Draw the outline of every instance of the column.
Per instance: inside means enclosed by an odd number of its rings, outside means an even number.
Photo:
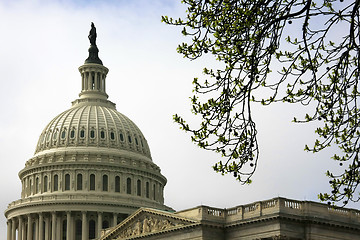
[[[50,217],[47,216],[45,219],[45,240],[49,240],[50,224]]]
[[[67,211],[69,212],[66,212],[67,216],[67,220],[66,235],[66,240],[70,240],[72,239],[71,236],[72,236],[71,233],[71,212]]]
[[[98,90],[99,86],[98,85],[98,72],[93,73],[95,74],[94,82],[95,80],[94,89],[97,90]]]
[[[82,82],[82,92],[84,89],[84,74],[85,73],[81,72]]]
[[[51,228],[52,226],[51,235],[51,240],[56,240],[56,212],[53,212],[51,213],[52,217],[52,222],[51,226],[52,224]]]
[[[35,219],[35,239],[38,240],[39,238],[39,218]]]
[[[98,226],[97,231],[98,229],[97,235],[99,239],[101,235],[102,225],[102,214],[103,214],[102,212],[98,212],[98,224],[97,224]]]
[[[18,218],[18,240],[22,240],[23,232],[23,223],[22,218],[20,215]]]
[[[33,240],[32,237],[32,221],[30,213],[28,216],[28,223],[27,236],[27,240]]]
[[[16,240],[16,221],[15,220],[17,219],[13,218],[12,219],[12,235],[11,233],[12,237],[11,239],[13,240]]]
[[[85,212],[82,212],[82,240],[88,240],[88,225],[87,212],[83,211]]]
[[[114,228],[117,224],[118,213],[117,215],[117,213],[113,213],[113,226]]]
[[[38,233],[38,239],[40,240],[44,240],[43,236],[44,237],[43,233],[44,231],[44,224],[43,213],[40,212],[39,215],[39,217],[38,222],[39,220],[38,226],[39,224]]]
[[[106,84],[105,80],[106,78],[106,74],[104,74],[103,79],[104,79],[103,82],[103,90],[105,93],[105,84]]]
[[[62,228],[63,220],[61,216],[57,216],[56,221],[56,239],[59,240],[61,239],[62,235]]]
[[[93,77],[93,72],[89,72],[89,90],[93,90],[92,83],[94,78]]]
[[[9,219],[7,222],[7,240],[13,240],[11,239],[12,229],[12,220]]]

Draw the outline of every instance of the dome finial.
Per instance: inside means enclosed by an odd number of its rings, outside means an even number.
[[[91,29],[88,36],[89,40],[91,45],[88,51],[89,51],[89,57],[85,60],[85,64],[88,63],[92,63],[101,64],[102,66],[102,62],[98,56],[98,53],[99,51],[97,47],[96,42],[97,35],[95,26],[93,22],[91,22]]]
[[[89,33],[89,36],[88,37],[92,46],[96,46],[96,36],[97,38],[96,30],[95,26],[93,22],[91,22],[91,29]]]

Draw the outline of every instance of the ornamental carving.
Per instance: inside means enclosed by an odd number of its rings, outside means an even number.
[[[135,236],[136,236],[149,233],[162,231],[175,227],[183,226],[185,224],[171,221],[167,219],[159,219],[152,216],[147,216],[145,217],[137,220],[133,225],[129,226],[123,231],[119,234],[119,237],[124,238]]]

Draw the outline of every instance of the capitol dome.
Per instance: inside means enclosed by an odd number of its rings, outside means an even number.
[[[55,151],[67,150],[73,147],[77,148],[86,147],[89,152],[91,148],[96,151],[102,148],[120,155],[129,154],[137,155],[145,160],[152,161],[149,148],[146,140],[139,128],[128,118],[116,110],[114,105],[109,102],[106,104],[100,104],[97,102],[93,102],[88,99],[84,101],[79,100],[74,102],[74,106],[55,117],[46,127],[43,131],[40,137],[36,148],[35,155],[36,156]]]
[[[14,201],[8,205],[5,215],[8,220],[8,239],[18,234],[18,239],[35,240],[61,239],[74,240],[94,239],[99,237],[102,230],[114,226],[141,207],[148,207],[168,211],[173,211],[164,204],[163,190],[167,180],[161,173],[160,169],[152,160],[149,147],[145,137],[137,126],[129,118],[117,111],[114,103],[108,100],[106,92],[106,78],[108,71],[98,56],[98,49],[95,42],[96,38],[96,30],[93,24],[89,37],[91,45],[89,49],[89,56],[79,68],[81,76],[81,92],[70,108],[57,116],[47,125],[40,135],[33,157],[26,161],[25,166],[19,173],[22,186],[21,199]]]

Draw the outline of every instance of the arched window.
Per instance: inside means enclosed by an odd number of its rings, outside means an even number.
[[[54,191],[58,191],[58,175],[56,175],[58,174],[54,175],[53,190]]]
[[[108,191],[108,176],[107,175],[103,175],[103,191]]]
[[[47,192],[48,178],[47,176],[44,176],[43,185],[43,191],[46,192]]]
[[[149,198],[150,197],[149,194],[149,182],[146,182],[146,197]]]
[[[156,186],[154,183],[153,188],[153,199],[156,200]]]
[[[35,186],[35,193],[38,193],[39,191],[39,179],[40,178],[36,177]]]
[[[53,140],[55,141],[57,139],[58,133],[58,129],[56,129],[53,134]]]
[[[80,134],[80,138],[83,138],[81,139],[85,138],[85,130],[83,129],[81,129]]]
[[[132,190],[131,189],[131,179],[129,178],[127,178],[127,194],[131,194]]]
[[[75,129],[72,129],[70,133],[70,138],[73,139],[75,138]]]
[[[70,174],[66,174],[65,177],[65,191],[70,190]]]
[[[92,174],[90,176],[90,190],[95,190],[95,176],[96,175]]]
[[[123,142],[124,141],[124,137],[122,133],[121,132],[119,136],[121,141]]]
[[[117,176],[115,178],[115,192],[120,192],[120,178],[121,177]]]
[[[93,139],[95,138],[95,132],[96,131],[92,130],[90,132],[90,138]]]
[[[50,131],[46,134],[49,134],[47,136],[47,140],[45,141],[49,141],[51,137],[51,131]]]
[[[137,196],[141,196],[141,180],[138,179],[137,182]]]
[[[129,143],[132,143],[132,139],[130,135],[128,135],[128,139]]]
[[[66,129],[64,129],[61,134],[61,139],[65,139],[66,135]]]
[[[102,130],[100,133],[100,135],[101,139],[105,139],[105,131]]]
[[[29,195],[33,194],[32,193],[32,181],[33,180],[29,179]]]
[[[111,140],[115,140],[115,133],[113,132],[111,132],[110,135]]]
[[[89,223],[89,239],[94,239],[95,237],[95,222],[94,220],[90,220]]]
[[[82,174],[78,173],[80,174],[77,174],[77,190],[82,190],[83,188],[82,187],[83,183],[82,185],[83,179]]]

